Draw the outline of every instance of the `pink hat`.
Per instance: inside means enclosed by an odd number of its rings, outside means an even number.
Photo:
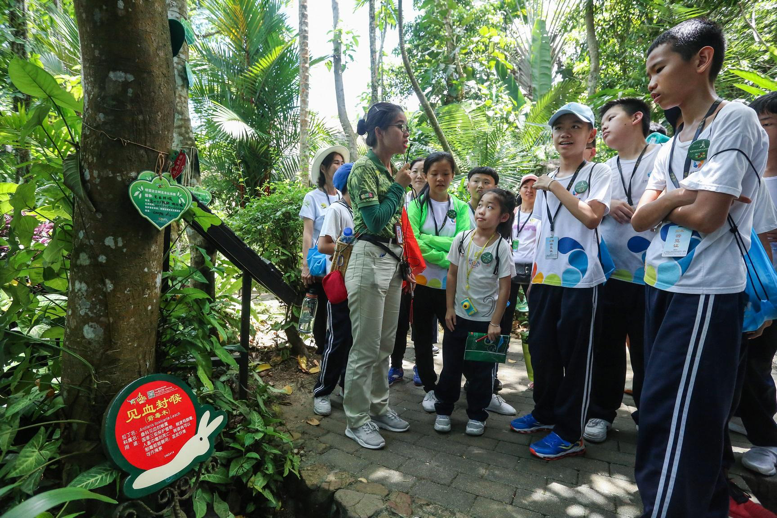
[[[533,174],[527,174],[521,178],[519,188],[522,187],[525,182],[530,180],[535,181],[539,180],[537,176]]]

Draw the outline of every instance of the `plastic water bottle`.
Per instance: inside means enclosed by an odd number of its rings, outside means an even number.
[[[353,239],[353,229],[350,227],[345,227],[342,234],[340,240],[343,243],[350,243]]]
[[[299,320],[299,325],[298,329],[301,334],[308,334],[312,333],[314,320],[316,313],[318,302],[318,298],[317,294],[311,292],[307,292],[304,299]]]

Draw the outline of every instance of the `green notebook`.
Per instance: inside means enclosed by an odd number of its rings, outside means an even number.
[[[500,335],[499,343],[488,340],[486,333],[478,333],[470,332],[466,341],[464,357],[465,360],[501,363],[505,363],[510,340],[510,335]]]

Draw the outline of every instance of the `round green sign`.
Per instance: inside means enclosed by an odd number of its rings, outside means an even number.
[[[485,264],[487,264],[491,263],[493,259],[493,255],[489,252],[485,252],[481,257],[481,261]]]
[[[450,219],[455,220],[456,218],[456,211],[452,209],[451,209],[447,211],[447,217]]]
[[[710,145],[710,141],[706,139],[701,139],[695,141],[689,146],[688,155],[692,160],[697,161],[702,161],[706,160],[708,152]]]

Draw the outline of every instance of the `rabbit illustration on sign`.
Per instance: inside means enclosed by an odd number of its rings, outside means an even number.
[[[132,483],[132,487],[137,490],[152,486],[178,474],[189,467],[197,458],[207,453],[210,448],[210,436],[220,428],[225,418],[223,414],[210,421],[210,410],[206,410],[199,421],[197,433],[186,442],[172,460],[166,464],[141,473]]]

